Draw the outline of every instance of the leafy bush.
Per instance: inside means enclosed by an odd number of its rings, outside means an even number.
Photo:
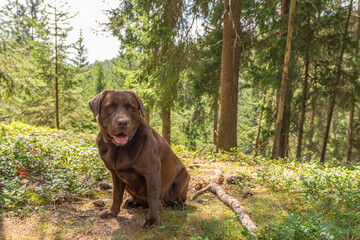
[[[265,233],[266,237],[272,239],[294,240],[307,239],[340,239],[345,236],[340,236],[345,233],[337,231],[336,227],[328,224],[322,223],[322,216],[317,215],[311,211],[307,211],[308,217],[307,219],[303,218],[299,215],[290,214],[282,224],[278,227],[273,226],[268,229],[270,233]]]
[[[98,156],[94,136],[85,134],[75,134],[68,132],[54,130],[49,128],[35,127],[17,122],[8,125],[4,125],[0,124],[0,175],[5,185],[3,193],[0,197],[0,205],[4,208],[12,208],[27,204],[39,204],[50,201],[55,202],[69,200],[80,197],[91,192],[92,188],[90,182],[86,180],[87,176],[93,180],[99,180],[107,176],[106,170]]]
[[[311,163],[294,161],[288,162],[280,162],[277,160],[273,162],[268,162],[261,166],[260,169],[255,172],[256,179],[259,183],[264,184],[273,190],[291,190],[299,192],[308,200],[324,199],[330,197],[339,201],[345,202],[350,207],[357,207],[360,203],[360,166],[356,165],[349,166],[335,165],[334,166],[328,165],[323,166],[316,163]]]
[[[286,191],[300,194],[302,201],[307,204],[307,208],[314,211],[308,211],[308,216],[301,216],[297,213],[290,214],[280,227],[271,227],[273,236],[267,238],[280,239],[343,239],[353,235],[355,239],[360,236],[359,229],[353,226],[359,226],[360,220],[360,167],[357,163],[350,165],[344,165],[336,163],[331,163],[324,165],[318,163],[284,159],[274,160],[268,159],[264,159],[258,170],[254,170],[252,176],[257,183],[267,187],[274,191]]]

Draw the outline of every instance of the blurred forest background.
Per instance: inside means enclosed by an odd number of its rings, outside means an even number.
[[[273,157],[293,157],[325,161],[335,159],[342,161],[359,161],[360,151],[360,114],[358,101],[360,96],[359,67],[360,6],[358,1],[325,0],[321,1],[303,0],[285,0],[250,0],[228,1],[202,0],[153,0],[119,1],[119,8],[107,10],[108,21],[101,25],[101,30],[118,37],[121,44],[117,58],[89,64],[81,31],[77,42],[67,44],[67,37],[72,28],[68,22],[73,16],[69,13],[65,2],[49,2],[45,0],[9,0],[0,12],[0,122],[22,121],[29,124],[69,130],[76,132],[97,132],[97,125],[86,102],[104,89],[134,89],[144,102],[147,116],[151,125],[173,144],[183,145],[190,149],[200,150],[233,149],[243,153]],[[230,93],[222,93],[226,77],[222,72],[227,66],[235,81],[228,85]],[[226,25],[234,33],[231,37],[225,33]],[[289,20],[293,8],[293,22]],[[231,49],[225,56],[224,48]]]

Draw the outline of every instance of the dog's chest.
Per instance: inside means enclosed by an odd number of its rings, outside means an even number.
[[[134,158],[125,153],[117,150],[108,148],[107,151],[104,151],[100,153],[101,157],[105,164],[107,168],[117,171],[125,171],[129,169],[134,165]]]
[[[141,175],[137,173],[132,169],[127,169],[129,170],[119,170],[118,169],[117,174],[121,180],[122,179],[127,185],[132,185],[130,186],[136,185],[140,185],[138,184],[144,181],[144,179]]]

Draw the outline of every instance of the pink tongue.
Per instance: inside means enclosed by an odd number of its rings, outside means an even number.
[[[114,139],[117,144],[121,145],[125,145],[127,142],[129,137],[124,135],[125,136],[113,136]]]

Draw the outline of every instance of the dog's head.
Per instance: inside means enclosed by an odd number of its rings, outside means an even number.
[[[111,142],[118,146],[124,146],[135,133],[141,121],[141,119],[144,115],[143,105],[142,101],[134,91],[124,91],[104,90],[89,101],[89,105],[100,127],[106,142]]]

